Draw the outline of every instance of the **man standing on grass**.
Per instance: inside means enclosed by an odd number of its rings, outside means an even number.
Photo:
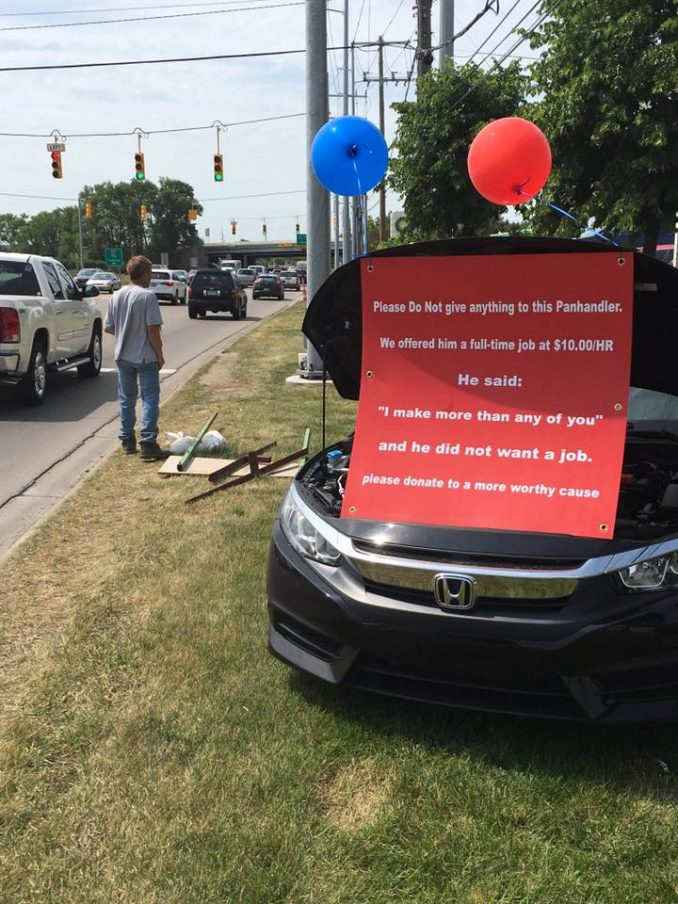
[[[114,355],[118,373],[118,387],[120,411],[120,426],[119,435],[123,451],[129,455],[137,452],[135,432],[137,395],[141,390],[142,410],[140,438],[140,458],[146,462],[167,458],[170,453],[160,448],[157,442],[160,388],[159,373],[164,363],[161,332],[162,318],[156,296],[149,288],[152,272],[152,262],[139,254],[131,258],[126,268],[131,283],[113,294],[109,302],[104,328],[105,332],[115,336],[115,350]]]

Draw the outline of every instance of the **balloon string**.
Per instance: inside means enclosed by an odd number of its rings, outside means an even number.
[[[551,202],[546,202],[551,209],[574,222],[578,227],[579,229],[583,231],[581,226],[578,221],[573,215]],[[609,243],[618,248],[619,244],[605,235],[600,229],[591,229],[592,235],[598,237],[604,241]],[[515,189],[518,194],[523,194],[527,195],[528,193],[523,191],[522,186],[515,186]],[[523,185],[527,184],[526,181]]]
[[[368,249],[367,242],[367,200],[365,195],[364,201],[360,202],[361,209],[363,254],[366,254]],[[359,197],[362,197],[363,195],[360,177],[356,163],[355,155],[352,155],[352,161],[357,183]]]

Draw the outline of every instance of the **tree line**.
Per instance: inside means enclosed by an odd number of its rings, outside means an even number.
[[[190,185],[180,180],[160,177],[158,186],[151,182],[107,182],[84,187],[79,196],[84,266],[105,267],[104,248],[122,248],[124,261],[134,254],[144,253],[153,260],[159,260],[162,253],[168,253],[170,261],[180,252],[201,245],[194,222],[188,219],[188,209],[194,209],[199,216],[203,210]],[[0,214],[0,245],[3,249],[53,256],[73,270],[80,266],[80,241],[78,206],[73,205],[39,213],[31,217],[26,215]],[[87,208],[91,210],[91,217],[85,216]]]
[[[471,185],[467,171],[467,152],[476,133],[489,122],[500,117],[520,115],[535,122],[549,139],[553,160],[552,173],[540,197],[519,208],[523,221],[535,234],[577,236],[590,216],[607,235],[643,236],[646,251],[653,253],[661,231],[673,231],[678,202],[678,17],[674,0],[598,0],[594,4],[576,0],[544,0],[539,11],[548,15],[539,27],[523,34],[532,49],[541,51],[540,58],[524,69],[516,62],[484,71],[474,63],[461,66],[451,63],[418,79],[416,102],[394,104],[399,116],[388,183],[403,199],[406,226],[403,239],[418,240],[495,232],[499,215],[507,212],[482,199]],[[555,212],[549,202],[570,214],[574,220]],[[501,228],[515,230],[522,227],[514,222]]]

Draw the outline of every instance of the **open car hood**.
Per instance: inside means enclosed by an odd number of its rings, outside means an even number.
[[[631,379],[632,386],[678,396],[678,268],[634,251],[634,298]],[[341,397],[355,399],[359,398],[362,343],[362,295],[360,261],[360,257],[337,269],[316,292],[306,312],[302,329],[323,360],[328,373]],[[506,254],[609,253],[612,245],[579,240],[529,237],[480,237],[434,241],[392,247],[375,252],[367,257],[423,257],[428,267],[435,266],[433,259],[458,255],[477,257]]]

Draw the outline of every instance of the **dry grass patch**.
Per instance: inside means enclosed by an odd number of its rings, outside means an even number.
[[[235,352],[225,351],[214,360],[208,370],[200,375],[199,381],[201,389],[209,391],[214,401],[231,398],[245,398],[252,395],[256,390],[256,384],[250,380],[243,382],[242,376],[238,370],[239,355]]]
[[[354,760],[339,769],[328,785],[321,789],[325,817],[335,827],[346,830],[357,830],[375,823],[390,798],[393,777],[390,771],[385,772],[381,765],[369,757],[358,760]]]

